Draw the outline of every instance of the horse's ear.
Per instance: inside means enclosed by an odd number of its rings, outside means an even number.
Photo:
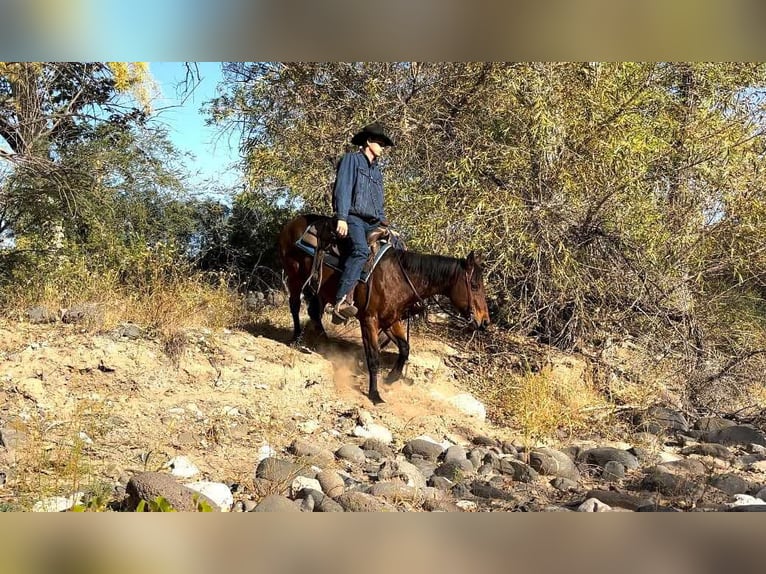
[[[466,266],[469,268],[475,266],[481,266],[481,260],[480,256],[476,255],[475,251],[472,250],[466,258]]]

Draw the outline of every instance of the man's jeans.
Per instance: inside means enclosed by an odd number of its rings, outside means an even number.
[[[378,223],[368,223],[355,215],[349,215],[347,220],[348,228],[348,239],[352,244],[350,253],[346,259],[340,281],[336,298],[336,303],[340,301],[355,285],[360,278],[363,267],[370,253],[369,247],[367,243],[367,234],[374,230],[378,227]]]

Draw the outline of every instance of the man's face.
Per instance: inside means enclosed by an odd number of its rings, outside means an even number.
[[[382,154],[383,148],[380,141],[375,139],[368,140],[368,146],[375,158],[379,158]]]

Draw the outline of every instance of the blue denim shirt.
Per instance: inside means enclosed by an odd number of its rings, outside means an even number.
[[[333,195],[333,204],[336,217],[340,220],[346,221],[349,214],[358,216],[367,220],[385,220],[383,205],[383,177],[377,160],[370,163],[362,151],[346,153],[339,164]]]

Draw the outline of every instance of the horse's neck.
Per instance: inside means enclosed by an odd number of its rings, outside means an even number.
[[[451,285],[447,284],[442,285],[438,285],[429,280],[429,278],[421,276],[410,277],[417,293],[422,300],[437,295],[447,295],[451,289]]]
[[[448,295],[452,289],[454,281],[437,280],[425,274],[410,272],[408,274],[416,293],[422,300],[437,295]]]

